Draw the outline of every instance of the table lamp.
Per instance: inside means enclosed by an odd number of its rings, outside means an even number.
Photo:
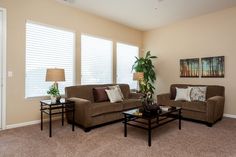
[[[133,74],[133,80],[134,80],[138,81],[137,88],[138,92],[139,90],[140,81],[144,79],[144,72],[136,72],[134,73]]]
[[[65,74],[64,69],[54,68],[49,68],[48,70],[47,68],[46,75],[46,81],[49,82],[47,81],[52,81],[54,82],[54,86],[58,89],[58,83],[56,82],[61,81],[65,81]]]

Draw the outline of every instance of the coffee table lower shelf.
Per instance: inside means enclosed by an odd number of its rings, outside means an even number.
[[[179,130],[181,130],[181,108],[176,108],[174,109],[169,111],[163,112],[154,116],[150,117],[148,117],[132,114],[133,113],[138,112],[136,111],[140,109],[135,109],[123,112],[124,118],[123,125],[124,123],[124,137],[127,137],[127,125],[138,128],[143,129],[148,131],[148,146],[151,146],[151,134],[152,130],[156,128],[164,125],[173,121],[178,120],[179,122]]]

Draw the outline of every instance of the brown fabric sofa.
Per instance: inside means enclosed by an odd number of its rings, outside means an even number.
[[[124,110],[128,110],[134,108],[140,107],[141,103],[140,94],[130,92],[130,89],[128,84],[118,84],[124,96],[124,101],[117,103],[110,103],[109,101],[103,102],[94,102],[93,88],[102,87],[112,86],[115,84],[104,84],[102,85],[82,85],[67,87],[65,89],[65,94],[66,98],[75,102],[75,123],[80,126],[82,126],[85,131],[88,131],[95,126],[106,123],[122,119],[123,117],[122,113]],[[69,123],[71,122],[72,118],[70,114],[67,114],[67,118]]]
[[[211,126],[217,121],[221,119],[223,115],[225,99],[224,97],[225,89],[223,86],[211,85],[200,85],[180,84],[172,84],[170,87],[170,93],[157,95],[157,100],[159,104],[171,106],[177,106],[182,107],[182,115],[184,118],[191,119],[204,122],[209,126]],[[195,101],[191,102],[183,101],[176,101],[174,100],[176,95],[176,87],[181,88],[186,88],[189,86],[206,86],[207,88],[206,96],[206,100],[205,102]]]

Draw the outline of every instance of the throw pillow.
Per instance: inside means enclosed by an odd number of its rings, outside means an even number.
[[[199,87],[195,86],[197,87],[191,87],[192,89],[190,93],[191,102],[192,101],[206,101],[206,93],[207,87]]]
[[[124,99],[124,97],[119,85],[116,85],[112,86],[108,86],[109,89],[117,89],[122,99]]]
[[[177,88],[176,86],[176,94],[175,101],[182,100],[187,101],[191,101],[190,96],[191,87],[185,88]]]
[[[123,101],[122,97],[121,97],[119,92],[117,88],[113,89],[105,90],[111,103],[119,102]]]
[[[105,90],[108,88],[106,87],[95,87],[97,88],[93,88],[93,94],[95,103],[96,102],[101,102],[108,101],[109,100],[107,94]]]

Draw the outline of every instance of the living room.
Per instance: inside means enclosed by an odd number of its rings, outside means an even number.
[[[232,0],[204,0],[187,2],[183,0],[179,3],[168,0],[161,0],[146,2],[148,7],[154,12],[154,17],[164,12],[168,21],[162,19],[163,23],[154,22],[141,16],[140,20],[133,15],[131,2],[110,2],[114,8],[108,10],[115,15],[119,13],[125,20],[109,16],[105,17],[91,9],[96,8],[105,9],[105,5],[95,5],[92,0],[85,4],[91,10],[81,9],[83,3],[78,0],[78,6],[71,4],[77,1],[43,0],[23,0],[19,1],[13,0],[0,0],[0,8],[3,13],[3,23],[6,27],[2,29],[5,36],[5,43],[3,38],[1,65],[2,72],[1,107],[0,156],[156,156],[157,153],[163,156],[236,156],[235,148],[236,110],[234,103],[236,99],[234,95],[236,88],[234,81],[236,77],[234,72],[236,47],[234,43],[236,34],[236,2]],[[26,34],[28,26],[34,26],[34,24],[47,27],[64,30],[74,34],[74,55],[73,59],[74,64],[73,75],[71,79],[72,85],[80,85],[82,81],[82,37],[93,37],[106,40],[111,46],[111,56],[103,59],[111,64],[109,68],[105,64],[104,71],[110,69],[110,82],[104,83],[117,83],[116,77],[118,64],[117,51],[118,44],[125,44],[138,48],[138,55],[143,57],[148,50],[152,55],[157,56],[153,63],[155,67],[156,77],[154,99],[159,94],[168,93],[172,84],[215,85],[219,85],[225,88],[224,118],[211,127],[199,123],[182,120],[182,131],[178,130],[177,123],[173,122],[157,129],[153,130],[152,146],[148,148],[146,132],[139,131],[135,128],[128,128],[128,137],[123,137],[123,123],[119,122],[92,130],[86,133],[80,128],[76,126],[72,133],[70,123],[61,128],[58,121],[52,123],[53,134],[51,138],[48,137],[48,128],[46,123],[43,131],[40,130],[40,100],[47,98],[47,89],[42,91],[46,95],[27,97],[26,74],[27,64],[26,49],[27,43]],[[225,62],[225,72],[223,78],[185,77],[180,77],[180,68],[179,63],[181,59],[211,57],[224,56]],[[116,8],[125,10],[120,12],[113,10]],[[187,8],[183,14],[179,9]],[[137,2],[137,8],[144,4]],[[143,13],[141,6],[139,15]],[[33,85],[40,83],[32,81]],[[132,67],[126,68],[131,72]],[[143,20],[149,20],[146,24]],[[62,61],[65,57],[59,57]],[[59,86],[64,83],[59,82]],[[55,54],[55,58],[59,55]]]

